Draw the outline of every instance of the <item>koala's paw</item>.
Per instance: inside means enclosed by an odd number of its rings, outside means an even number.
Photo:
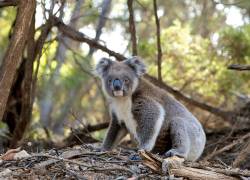
[[[179,152],[175,149],[171,149],[164,154],[166,158],[176,156],[183,158],[185,158],[185,157],[184,153],[181,153]]]

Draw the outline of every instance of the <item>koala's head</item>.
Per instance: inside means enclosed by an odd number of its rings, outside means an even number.
[[[97,63],[96,68],[95,70],[97,75],[101,78],[103,90],[105,94],[111,97],[122,97],[131,96],[137,87],[139,78],[146,72],[146,68],[144,64],[140,59],[139,57],[133,57],[120,62],[113,61],[107,58],[102,58],[98,64]]]

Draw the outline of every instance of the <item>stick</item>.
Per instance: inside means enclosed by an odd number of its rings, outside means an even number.
[[[245,65],[231,64],[233,65],[229,65],[228,68],[228,69],[240,71],[250,70],[250,65]]]

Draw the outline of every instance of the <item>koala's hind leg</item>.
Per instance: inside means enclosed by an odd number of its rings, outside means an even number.
[[[166,157],[178,156],[183,158],[186,159],[190,150],[190,141],[186,127],[184,121],[184,119],[180,118],[176,118],[170,122],[170,133],[172,144],[172,148],[168,151],[165,154]]]
[[[110,150],[118,144],[121,140],[127,133],[127,129],[123,126],[119,124],[117,119],[115,115],[113,113],[112,118],[106,135],[104,139],[103,145],[102,146],[102,150]]]

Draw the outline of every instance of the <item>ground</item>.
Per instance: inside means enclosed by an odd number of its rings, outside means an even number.
[[[248,134],[249,130],[242,130],[235,133],[225,130],[225,132],[221,131],[220,133],[207,133],[208,142],[204,153],[199,162],[195,163],[183,163],[185,164],[177,167],[169,166],[168,172],[164,173],[161,166],[164,160],[159,156],[146,152],[141,152],[140,156],[143,160],[131,160],[134,155],[138,155],[138,152],[132,148],[121,146],[110,152],[99,152],[96,148],[101,143],[77,145],[72,147],[60,148],[54,148],[37,152],[35,149],[27,148],[29,146],[23,146],[22,148],[12,152],[6,153],[0,157],[0,179],[129,179],[174,179],[178,178],[189,179],[244,179],[250,179],[250,173],[249,169],[250,165],[250,161],[246,161],[242,167],[242,169],[235,169],[231,168],[231,164],[244,144],[246,139],[238,142],[239,139]],[[13,157],[23,149],[27,153],[20,157]],[[232,143],[236,144],[224,151],[220,150]]]

